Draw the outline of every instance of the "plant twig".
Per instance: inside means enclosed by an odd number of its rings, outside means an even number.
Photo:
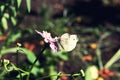
[[[27,78],[27,80],[29,80],[30,74],[33,68],[37,61],[40,57],[41,55],[47,47],[48,45],[49,44],[45,44],[45,45],[41,51],[38,56],[33,63],[29,70],[29,74]]]

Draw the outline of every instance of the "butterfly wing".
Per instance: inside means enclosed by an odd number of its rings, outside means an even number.
[[[66,52],[67,51],[72,51],[76,46],[77,40],[78,42],[77,35],[71,35],[67,33],[63,34],[60,38],[60,43]]]
[[[69,42],[68,46],[69,44],[69,49],[70,51],[74,49],[75,48],[78,41],[77,35],[70,35]]]
[[[66,51],[67,47],[68,43],[69,45],[68,39],[69,41],[69,35],[70,34],[67,33],[63,34],[60,38],[60,43],[64,50],[65,49]]]

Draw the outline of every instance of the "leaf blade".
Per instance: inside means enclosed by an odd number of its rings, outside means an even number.
[[[19,8],[21,4],[22,0],[17,0],[17,7]]]
[[[27,8],[28,12],[30,12],[31,8],[31,0],[26,0]]]

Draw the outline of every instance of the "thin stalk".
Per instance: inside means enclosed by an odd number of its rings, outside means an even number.
[[[19,50],[17,50],[16,55],[16,65],[18,68],[19,57],[18,58],[19,54]]]
[[[23,72],[24,73],[28,74],[30,72],[28,72],[16,67],[16,70],[19,71]]]
[[[19,52],[21,45],[20,43],[17,43],[17,47],[16,56],[16,64],[18,68],[19,65]]]
[[[57,76],[56,80],[58,80],[60,77],[61,76]],[[58,75],[61,75],[61,72],[59,72]]]
[[[40,57],[41,55],[47,47],[48,45],[49,44],[45,44],[44,48],[42,49],[38,56],[33,63],[29,70],[29,75],[27,76],[27,80],[29,80],[30,74],[33,68],[37,61]]]
[[[107,68],[111,67],[111,65],[119,59],[120,59],[120,48],[111,59],[105,64],[105,68]]]
[[[38,59],[39,59],[41,55],[46,48],[46,43],[44,47],[45,48],[43,48],[36,59],[33,63],[29,71],[30,72],[31,72]]]
[[[100,68],[100,70],[103,69],[103,65],[101,57],[101,52],[99,48],[97,48],[96,51],[97,56],[98,60],[98,64]]]
[[[111,34],[108,32],[107,32],[103,34],[100,38],[98,42],[98,46],[97,47],[96,52],[98,60],[98,64],[101,70],[102,68],[103,70],[103,65],[101,56],[101,52],[100,48],[102,43],[102,40],[105,38],[109,35]]]
[[[22,77],[21,73],[22,72],[18,71],[20,75],[20,80],[23,80]]]
[[[79,73],[75,73],[77,74],[56,74],[45,76],[40,78],[40,80],[46,78],[54,76],[59,76],[57,77],[64,76],[69,76],[74,77],[82,75]]]
[[[12,63],[11,64],[14,68],[16,71],[20,71],[24,73],[28,73],[28,72],[22,69],[17,67]]]

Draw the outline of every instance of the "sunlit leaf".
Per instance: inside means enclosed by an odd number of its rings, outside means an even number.
[[[35,75],[37,75],[38,71],[39,73],[39,68],[37,67],[33,67],[33,68],[31,72]]]
[[[50,66],[49,67],[50,72],[49,75],[53,75],[58,73],[55,71],[55,67],[52,65]],[[51,76],[51,78],[50,76],[51,80],[56,80],[57,76]]]
[[[13,14],[13,16],[17,16],[17,12],[15,7],[10,7],[11,10]],[[11,16],[12,16],[12,15],[11,14]]]
[[[23,48],[20,48],[23,50],[24,54],[26,54],[29,61],[32,63],[34,62],[36,58],[35,54],[31,51],[27,49]],[[39,62],[37,60],[36,65],[39,65]]]
[[[4,15],[3,16],[8,19],[9,18],[9,14],[8,13],[4,13]]]
[[[2,23],[3,29],[6,30],[8,29],[8,25],[7,20],[5,17],[2,17],[2,21],[1,19]]]
[[[26,1],[27,5],[27,7],[29,13],[31,9],[31,0],[26,0],[27,2]]]
[[[3,12],[5,8],[5,5],[1,5],[0,8],[1,12]]]
[[[11,21],[14,26],[18,23],[17,22],[15,18],[13,17],[11,17]]]
[[[10,43],[15,41],[19,38],[21,37],[21,32],[17,32],[19,33],[14,33],[9,36],[8,36],[6,44],[10,44]]]
[[[17,0],[17,7],[19,8],[21,4],[22,0]]]

